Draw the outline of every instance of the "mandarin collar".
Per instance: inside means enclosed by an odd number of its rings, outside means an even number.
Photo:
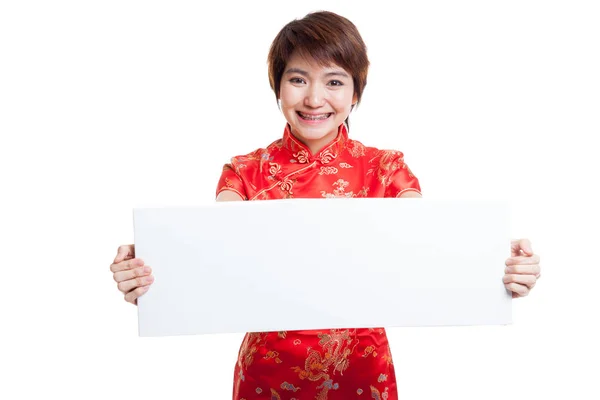
[[[342,151],[343,150],[348,139],[348,130],[346,124],[342,123],[338,129],[338,135],[335,139],[316,154],[312,156],[308,147],[298,140],[291,132],[291,128],[288,122],[285,127],[283,139],[283,147],[289,151],[293,157],[291,161],[301,164],[310,163],[314,161],[319,161],[323,164],[328,164],[335,160]]]

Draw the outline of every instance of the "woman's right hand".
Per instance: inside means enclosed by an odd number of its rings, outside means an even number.
[[[124,295],[125,300],[137,306],[137,298],[147,292],[155,277],[151,276],[152,269],[148,266],[144,266],[143,260],[135,257],[134,244],[129,245],[123,245],[118,248],[118,253],[110,267],[114,280],[118,283],[118,288]]]

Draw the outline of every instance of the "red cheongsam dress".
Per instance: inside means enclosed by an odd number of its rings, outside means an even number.
[[[392,358],[386,334],[383,328],[333,329],[247,333],[241,345],[234,373],[233,400],[267,399],[271,400],[338,399],[398,399],[397,388]],[[348,138],[347,127],[342,124],[335,140],[315,155],[291,134],[290,128],[287,124],[282,137],[264,149],[259,149],[249,154],[232,158],[230,164],[226,164],[218,184],[217,194],[225,190],[235,191],[245,200],[260,200],[294,198],[373,197],[397,197],[407,191],[420,192],[419,182],[405,163],[401,152],[371,148]]]

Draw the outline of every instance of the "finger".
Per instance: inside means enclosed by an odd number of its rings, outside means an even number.
[[[113,275],[114,280],[118,283],[124,281],[132,279],[139,277],[150,275],[151,269],[148,265],[143,267],[138,267],[133,269],[116,272]]]
[[[519,264],[515,265],[507,265],[505,269],[505,274],[512,274],[533,275],[539,275],[541,271],[541,268],[539,264]]]
[[[134,258],[117,263],[111,264],[110,269],[113,273],[126,270],[133,269],[139,267],[144,266],[144,264],[143,260],[138,258]]]
[[[503,276],[503,281],[505,284],[514,283],[520,284],[526,286],[531,290],[535,285],[538,279],[533,275],[522,275],[512,274],[508,274]]]
[[[136,257],[135,256],[135,252],[133,243],[129,245],[125,245],[119,246],[117,255],[116,256],[113,262],[114,264],[119,263],[127,259]]]
[[[511,241],[511,256],[515,257],[521,255],[521,251],[522,251],[527,255],[534,255],[530,240],[528,239],[517,239]]]
[[[523,285],[516,283],[509,283],[504,285],[508,291],[515,293],[521,297],[527,296],[529,293],[529,288]]]
[[[517,264],[538,264],[540,261],[540,256],[536,254],[534,254],[530,256],[514,256],[507,259],[506,259],[505,263],[506,265]]]
[[[154,276],[149,275],[147,276],[137,277],[135,278],[119,282],[117,286],[120,291],[124,293],[127,293],[139,287],[144,286],[151,285],[154,280]]]
[[[143,287],[139,287],[132,291],[124,295],[125,301],[126,301],[131,303],[137,305],[137,298],[141,296],[146,293],[149,289],[149,286],[141,286]]]

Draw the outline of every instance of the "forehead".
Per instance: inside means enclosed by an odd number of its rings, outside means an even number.
[[[333,71],[344,71],[348,73],[345,69],[338,65],[332,60],[327,60],[323,62],[320,62],[308,54],[301,53],[297,51],[294,51],[288,61],[285,68],[284,72],[291,68],[297,68],[313,73],[327,73]]]

